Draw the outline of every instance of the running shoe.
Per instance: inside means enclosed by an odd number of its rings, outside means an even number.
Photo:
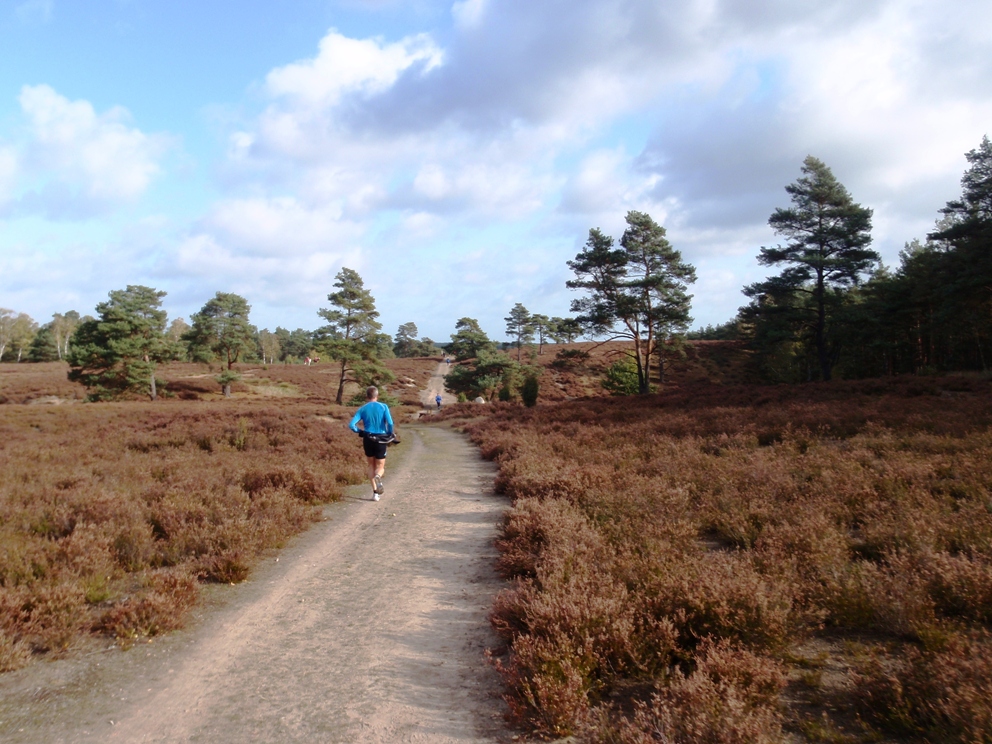
[[[384,488],[381,476],[377,475],[374,477],[375,487],[375,494],[379,495],[384,493]]]
[[[373,490],[372,499],[374,501],[378,501],[381,499],[380,498],[379,494],[374,491]]]

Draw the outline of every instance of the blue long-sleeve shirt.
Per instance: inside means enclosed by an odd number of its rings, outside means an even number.
[[[350,429],[354,432],[359,432],[357,425],[361,420],[365,432],[376,434],[393,434],[393,421],[388,406],[377,401],[370,401],[357,410],[349,425]]]

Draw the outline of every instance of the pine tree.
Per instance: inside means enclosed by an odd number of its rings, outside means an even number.
[[[481,352],[495,350],[495,345],[483,330],[476,319],[464,317],[455,322],[456,332],[450,336],[451,342],[448,349],[459,361],[478,357]]]
[[[217,292],[214,298],[208,301],[200,311],[192,316],[192,327],[182,337],[189,343],[189,351],[194,359],[208,362],[218,357],[225,361],[227,369],[231,370],[242,354],[249,354],[256,345],[257,329],[249,323],[250,306],[244,298],[236,294]]]
[[[90,398],[98,400],[146,390],[153,401],[157,396],[155,373],[156,363],[168,359],[170,346],[164,336],[167,313],[161,309],[161,300],[167,293],[138,285],[129,285],[125,290],[110,291],[109,300],[95,306],[99,317],[82,322],[76,330],[68,358],[70,366],[69,379],[81,382],[90,389]]]
[[[534,336],[534,329],[532,316],[526,308],[520,303],[516,303],[510,312],[508,316],[504,318],[506,324],[506,332],[513,339],[518,351],[517,358],[518,363],[520,363],[522,344],[533,340]]]
[[[941,211],[946,217],[938,230],[928,236],[931,240],[940,241],[951,248],[947,257],[948,282],[944,289],[948,296],[946,311],[954,317],[962,332],[970,336],[983,368],[988,369],[990,365],[988,350],[982,347],[992,342],[992,144],[985,135],[979,147],[967,153],[966,157],[970,165],[962,177],[962,197],[949,202]]]
[[[792,208],[775,210],[769,219],[769,225],[788,241],[784,246],[760,248],[759,263],[770,266],[786,265],[781,274],[745,289],[745,294],[791,316],[793,324],[797,314],[802,316],[801,324],[810,331],[820,377],[828,381],[838,354],[838,346],[831,347],[828,328],[831,304],[841,300],[835,290],[855,285],[880,261],[879,254],[869,249],[872,211],[854,202],[845,187],[837,181],[829,168],[818,159],[808,155],[802,167],[802,176],[794,183],[786,187],[793,204]],[[792,295],[809,296],[809,304]]]
[[[689,315],[691,295],[687,294],[687,285],[695,281],[695,270],[667,240],[665,229],[645,213],[630,211],[626,216],[627,227],[616,248],[612,238],[603,234],[599,229],[591,229],[584,249],[568,264],[577,277],[567,282],[568,288],[585,290],[587,295],[572,302],[572,311],[579,313],[578,321],[594,335],[607,335],[609,339],[627,339],[633,341],[632,359],[637,371],[639,393],[650,392],[651,356],[661,354],[661,345],[673,335],[685,333],[691,320]]]
[[[391,353],[391,341],[388,335],[381,333],[382,324],[377,320],[379,314],[375,307],[375,300],[357,272],[344,267],[337,275],[334,285],[338,290],[327,296],[333,307],[320,309],[318,313],[328,323],[315,332],[315,343],[330,359],[340,363],[339,381],[335,400],[339,405],[343,404],[344,387],[347,382],[374,384],[391,380],[394,376],[379,363],[379,358],[387,352]]]

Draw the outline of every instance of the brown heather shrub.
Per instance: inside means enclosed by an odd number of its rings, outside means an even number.
[[[149,637],[182,627],[185,612],[192,608],[198,596],[197,577],[187,569],[161,569],[133,578],[139,591],[131,596],[125,596],[99,618],[94,628],[118,638],[127,644],[140,637]]]
[[[589,739],[596,744],[653,744],[657,742],[668,744],[772,744],[786,741],[782,727],[782,717],[777,708],[778,694],[785,684],[784,670],[774,661],[724,643],[708,643],[701,650],[697,667],[688,676],[676,669],[668,683],[652,696],[649,702],[637,704],[632,716],[603,715],[590,732]]]
[[[24,666],[29,662],[31,655],[31,648],[24,642],[15,640],[6,630],[0,627],[0,673],[16,670]]]
[[[992,742],[992,638],[986,630],[968,634],[954,633],[938,639],[922,649],[911,645],[895,658],[876,655],[864,662],[854,678],[863,714],[873,718],[896,734],[930,733],[938,741],[973,743]]]
[[[459,422],[499,466],[498,487],[515,499],[499,542],[501,572],[519,582],[498,598],[491,619],[511,648],[501,666],[517,720],[555,736],[592,725],[604,741],[777,741],[782,732],[775,701],[748,708],[738,690],[701,672],[706,651],[718,642],[765,661],[774,654],[791,660],[790,649],[817,634],[841,633],[869,646],[888,646],[893,660],[911,659],[913,645],[946,634],[949,627],[982,633],[992,617],[992,398],[987,381],[970,381],[950,396],[938,396],[944,381],[930,379],[925,390],[908,379],[761,388],[701,385],[634,399],[592,399],[540,406],[534,411],[508,405],[456,407],[440,416]],[[824,715],[836,715],[825,697],[814,703]],[[658,698],[650,703],[645,689],[655,689]]]
[[[657,620],[668,619],[677,627],[681,646],[692,650],[703,638],[725,639],[757,648],[781,648],[796,629],[791,610],[793,586],[768,580],[757,571],[749,556],[738,553],[728,554],[717,552],[693,557],[684,557],[680,562],[656,565],[654,580],[644,582],[637,592],[645,612]]]
[[[0,628],[0,669],[23,665],[27,649],[37,654],[67,650],[81,633],[107,633],[127,642],[180,627],[196,596],[196,580],[235,582],[243,580],[262,551],[280,545],[320,516],[315,505],[339,498],[344,484],[361,482],[361,456],[344,424],[317,419],[313,405],[290,399],[261,404],[252,401],[121,403],[50,407],[0,405]]]
[[[606,572],[595,570],[614,560],[607,545],[575,507],[561,500],[523,499],[508,514],[500,544],[515,543],[514,550],[503,553],[511,559],[500,563],[505,573],[519,577],[513,587],[500,593],[490,614],[497,633],[513,645],[510,665],[496,664],[511,682],[509,701],[514,718],[545,734],[562,735],[572,732],[586,718],[593,705],[612,693],[617,684],[632,677],[662,673],[671,664],[677,635],[671,623],[641,616],[625,585]],[[544,517],[540,530],[532,530],[538,517]]]

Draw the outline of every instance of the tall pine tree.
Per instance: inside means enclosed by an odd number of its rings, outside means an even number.
[[[664,343],[687,330],[691,319],[689,315],[691,297],[686,287],[696,279],[694,267],[683,261],[680,252],[674,249],[666,238],[666,230],[645,213],[630,211],[626,216],[627,227],[616,248],[613,239],[592,228],[584,248],[568,265],[577,277],[567,282],[568,288],[585,290],[585,296],[573,301],[572,308],[582,325],[595,335],[606,335],[611,339],[633,340],[632,359],[636,365],[639,393],[650,392],[651,356],[661,356]]]
[[[786,266],[780,275],[745,288],[745,294],[755,299],[756,322],[761,322],[762,306],[773,309],[781,327],[798,326],[809,330],[820,377],[829,381],[840,347],[829,338],[830,309],[843,302],[838,290],[855,285],[880,261],[879,255],[869,248],[872,211],[854,202],[846,189],[823,162],[809,155],[802,165],[802,177],[785,188],[792,201],[792,207],[776,209],[769,219],[769,224],[777,234],[786,238],[787,242],[774,248],[762,247],[757,260],[765,266]]]
[[[379,362],[379,358],[387,353],[391,354],[391,340],[387,334],[381,333],[382,325],[377,319],[379,314],[375,307],[375,300],[357,272],[345,267],[337,274],[334,286],[338,289],[327,296],[333,308],[321,308],[318,313],[328,323],[315,332],[316,344],[330,359],[339,363],[340,371],[335,401],[339,404],[343,404],[344,387],[347,382],[370,384],[387,381],[394,378]]]

